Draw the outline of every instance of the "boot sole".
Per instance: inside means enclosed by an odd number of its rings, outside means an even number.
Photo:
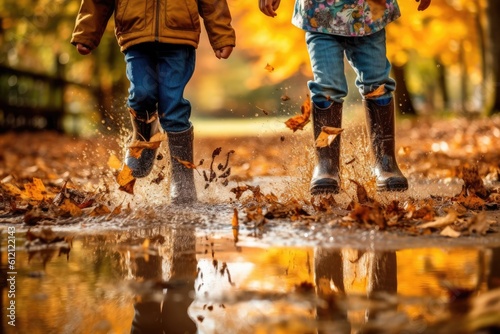
[[[310,188],[310,192],[314,197],[314,195],[331,194],[338,194],[340,190],[338,186],[315,186],[317,187]]]
[[[394,185],[377,185],[377,191],[380,192],[403,192],[407,190],[408,190],[408,185],[402,184],[396,184]]]

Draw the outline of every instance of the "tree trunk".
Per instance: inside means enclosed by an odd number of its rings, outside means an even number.
[[[396,107],[402,115],[411,115],[416,116],[417,114],[412,102],[408,88],[406,84],[405,66],[397,66],[393,65],[392,68],[394,77],[397,83],[397,87],[395,93],[395,102]]]
[[[443,109],[445,110],[449,110],[450,108],[450,99],[448,91],[448,87],[446,79],[446,73],[447,73],[445,65],[441,63],[441,61],[436,56],[435,60],[437,68],[437,82],[441,93],[443,104]]]
[[[493,103],[489,112],[490,115],[497,113],[500,113],[500,44],[500,35],[498,32],[497,25],[493,22],[497,22],[500,11],[500,0],[489,0],[488,3],[488,10],[487,8],[488,17],[490,44],[490,56],[491,66],[493,74],[494,85],[493,86]]]

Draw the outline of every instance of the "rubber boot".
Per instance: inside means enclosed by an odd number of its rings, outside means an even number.
[[[133,132],[132,134],[131,143],[138,141],[149,141],[154,135],[163,131],[159,122],[158,113],[156,112],[147,115],[145,119],[139,118],[133,109],[129,108],[129,109]],[[126,150],[125,163],[132,171],[132,175],[136,178],[146,177],[152,171],[156,157],[157,149],[143,149],[139,158],[131,156],[129,149]]]
[[[326,194],[335,194],[339,193],[340,187],[339,169],[340,155],[340,136],[337,136],[333,141],[330,146],[320,148],[316,148],[317,163],[314,169],[310,185],[310,191],[311,195]],[[328,108],[320,108],[312,102],[312,111],[314,138],[315,140],[320,135],[322,126],[340,128],[342,120],[342,108],[343,104],[338,102],[333,102]]]
[[[185,204],[197,201],[197,197],[194,179],[194,170],[186,167],[179,162],[176,158],[184,161],[193,162],[193,144],[194,134],[192,125],[189,129],[182,132],[167,132],[169,146],[171,159],[172,172],[172,176],[170,189],[171,201],[172,204]]]
[[[363,101],[365,109],[368,130],[375,162],[374,171],[376,178],[377,191],[404,191],[408,189],[408,182],[400,170],[397,163],[395,155],[395,127],[394,102],[392,98],[387,104],[379,105],[376,100],[368,99]]]

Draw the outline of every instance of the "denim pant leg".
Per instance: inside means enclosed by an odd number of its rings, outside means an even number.
[[[162,44],[158,52],[158,68],[159,92],[158,109],[160,113],[160,121],[164,130],[168,132],[183,132],[191,127],[190,119],[191,113],[191,103],[183,97],[185,87],[193,75],[195,64],[195,49],[191,46],[167,44]]]
[[[360,94],[364,97],[375,90],[380,86],[385,84],[386,93],[375,98],[381,100],[391,97],[396,86],[396,82],[390,76],[391,65],[386,56],[386,40],[385,29],[374,34],[362,37],[350,38],[346,38],[346,56],[357,75],[356,84],[359,90]]]
[[[344,70],[344,47],[342,43],[342,39],[338,36],[313,32],[306,32],[306,42],[309,54],[314,79],[308,82],[308,87],[310,91],[312,101],[321,107],[326,107],[325,102],[332,100],[341,103],[348,92],[348,88]]]
[[[127,105],[137,112],[138,116],[142,117],[146,117],[148,113],[156,111],[156,106],[158,99],[158,83],[156,70],[157,66],[156,56],[153,52],[154,49],[149,44],[141,44],[131,47],[125,51],[126,73],[128,79],[130,83]]]

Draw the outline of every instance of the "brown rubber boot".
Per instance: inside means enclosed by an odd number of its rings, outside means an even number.
[[[176,158],[184,161],[193,162],[193,143],[194,135],[193,128],[192,125],[189,129],[182,132],[167,132],[169,146],[171,159],[172,175],[170,190],[172,204],[183,204],[192,203],[197,201],[197,195],[194,180],[194,170],[186,167],[180,163]]]
[[[376,178],[377,191],[404,191],[408,189],[408,182],[400,170],[397,163],[395,155],[395,129],[394,102],[392,98],[387,105],[378,105],[376,100],[368,99],[363,101],[366,114],[367,126],[372,146],[373,153],[375,161],[374,171]]]
[[[333,141],[330,146],[320,148],[316,148],[317,163],[314,169],[312,178],[310,184],[310,191],[311,195],[328,194],[335,194],[339,193],[340,187],[339,169],[340,157],[340,136],[337,136]],[[338,102],[333,102],[328,108],[319,108],[312,102],[313,133],[315,141],[321,132],[322,126],[340,128],[342,121],[342,110],[343,104]]]
[[[154,135],[163,131],[159,122],[158,113],[156,112],[147,115],[145,119],[138,117],[136,112],[133,109],[129,108],[130,116],[133,130],[131,142],[138,141],[149,141]],[[140,157],[138,158],[131,156],[129,151],[127,148],[125,159],[125,163],[132,171],[132,175],[136,178],[146,177],[152,171],[156,157],[157,149],[143,149]]]

